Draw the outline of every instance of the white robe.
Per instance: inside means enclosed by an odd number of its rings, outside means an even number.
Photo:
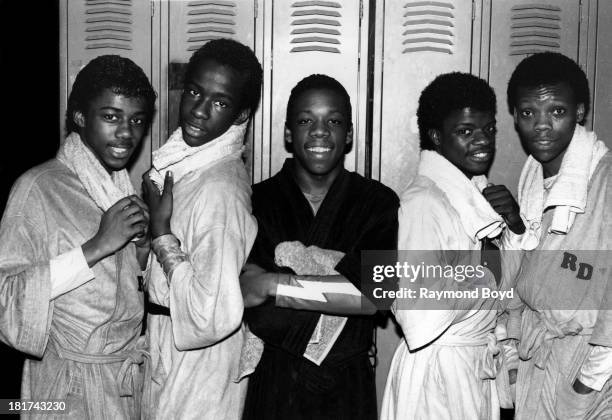
[[[494,379],[499,356],[493,357],[500,350],[493,335],[497,320],[497,305],[494,299],[481,299],[473,302],[473,307],[452,308],[439,310],[427,309],[427,303],[421,302],[425,310],[403,310],[400,302],[394,305],[394,314],[405,336],[395,353],[387,382],[382,405],[381,419],[499,419],[499,401]],[[482,244],[467,233],[459,215],[442,190],[430,178],[419,175],[402,195],[399,216],[398,250],[457,250],[476,251],[471,253],[472,259],[477,259]],[[445,265],[447,261],[429,261],[436,253],[422,251],[423,259],[431,263]],[[491,276],[487,276],[489,288],[498,288]]]
[[[174,185],[174,207],[171,223],[172,231],[181,243],[182,250],[189,256],[190,262],[177,265],[169,282],[156,259],[152,264],[149,291],[151,301],[170,308],[171,316],[150,315],[148,329],[153,367],[151,395],[146,398],[152,417],[159,419],[241,419],[247,380],[237,382],[240,356],[244,335],[242,327],[243,303],[239,282],[239,276],[256,236],[257,226],[251,211],[249,180],[240,157],[225,159],[187,175]]]
[[[14,184],[0,228],[0,339],[13,347],[34,357],[25,360],[22,383],[22,399],[39,400],[65,400],[68,410],[61,418],[90,419],[125,419],[137,417],[139,410],[142,379],[139,370],[143,355],[140,336],[143,317],[143,293],[137,289],[140,272],[133,243],[129,244],[117,253],[102,260],[92,267],[95,278],[51,301],[50,260],[82,245],[97,232],[102,212],[87,193],[76,175],[57,160],[53,159],[27,172]],[[125,362],[128,355],[134,358],[135,363]]]

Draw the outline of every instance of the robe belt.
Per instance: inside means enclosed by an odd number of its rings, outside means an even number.
[[[138,414],[140,417],[140,408],[142,397],[138,384],[135,383],[139,372],[139,365],[145,363],[145,382],[149,375],[147,374],[151,364],[150,353],[144,349],[144,337],[140,337],[137,347],[128,352],[112,354],[89,354],[77,353],[61,347],[57,341],[51,339],[52,346],[51,347],[61,359],[73,361],[79,363],[96,365],[122,363],[116,378],[119,389],[120,396],[133,396],[136,403]],[[88,407],[91,418],[105,418],[104,414],[103,401],[93,399],[87,403],[93,402],[94,407]],[[101,379],[98,375],[94,373],[94,381],[88,380],[87,374],[83,381],[86,395],[94,395],[92,388],[93,382],[98,382],[97,386],[101,389],[102,384]]]
[[[434,345],[454,347],[483,346],[483,352],[478,362],[478,368],[480,379],[492,379],[496,378],[499,369],[503,362],[503,352],[501,348],[498,344],[496,336],[493,332],[488,332],[478,337],[468,337],[456,335],[444,334],[434,342]]]
[[[555,339],[560,339],[567,336],[588,335],[592,334],[593,328],[584,328],[580,323],[573,319],[565,322],[557,323],[539,312],[533,311],[525,311],[523,315],[521,340],[518,347],[519,357],[523,360],[534,359],[534,363],[540,370],[544,368],[552,350],[552,346]]]

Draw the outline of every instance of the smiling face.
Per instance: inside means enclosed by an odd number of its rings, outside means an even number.
[[[220,64],[212,60],[205,60],[197,64],[189,79],[185,81],[185,85],[181,99],[180,108],[181,127],[184,141],[192,147],[200,146],[211,141],[223,134],[233,124],[240,124],[246,121],[248,117],[248,110],[241,109],[241,92],[244,82],[243,78],[232,68]]]
[[[514,116],[515,126],[525,147],[532,156],[543,165],[544,173],[546,177],[552,176],[558,173],[563,157],[572,138],[576,124],[583,121],[585,109],[583,103],[576,104],[572,90],[565,82],[560,84],[545,85],[533,88],[520,87],[517,91],[517,99],[514,110]]]
[[[471,108],[465,108],[450,113],[444,120],[441,129],[429,129],[429,135],[432,141],[436,146],[436,150],[469,178],[476,175],[484,175],[492,165],[495,149],[496,121],[493,113],[489,111],[481,111]]]
[[[348,112],[344,97],[339,93],[330,89],[318,89],[314,88],[305,91],[295,98],[291,113],[288,117],[285,130],[285,140],[292,145],[298,176],[319,178],[324,177],[335,178],[342,168],[345,148],[352,140],[352,126],[347,117]]]
[[[113,93],[110,89],[106,89],[90,102],[86,112],[76,111],[73,116],[75,124],[79,127],[79,133],[83,142],[94,154],[108,172],[120,170],[125,168],[134,152],[146,133],[149,121],[146,104],[143,98],[133,98]]]

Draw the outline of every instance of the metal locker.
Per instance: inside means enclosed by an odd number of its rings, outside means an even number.
[[[376,2],[376,35],[374,81],[373,135],[372,142],[372,177],[379,180],[399,193],[410,183],[416,173],[419,157],[419,138],[416,117],[419,96],[423,88],[439,74],[454,71],[471,72],[473,33],[478,33],[480,20],[473,21],[473,17],[480,17],[480,4],[461,0],[433,1],[390,1]],[[395,323],[389,320],[384,328],[377,328],[378,366],[376,372],[377,398],[380,406],[392,358],[400,339]]]
[[[596,17],[597,21],[596,30],[596,43],[594,39],[592,44],[597,44],[593,50],[596,50],[595,74],[590,84],[591,89],[594,102],[592,112],[592,116],[594,131],[599,135],[599,139],[604,141],[609,148],[612,148],[612,139],[609,134],[612,133],[612,120],[610,117],[612,114],[612,85],[609,78],[612,73],[612,45],[609,40],[612,39],[612,28],[609,24],[612,20],[612,2],[604,0],[598,2],[598,6],[596,9]]]
[[[211,39],[228,38],[238,41],[256,50],[255,45],[257,0],[238,0],[234,1],[216,0],[205,0],[183,1],[169,0],[171,1],[155,1],[155,7],[159,12],[153,26],[157,28],[154,41],[154,61],[158,63],[159,81],[159,97],[160,133],[159,143],[154,145],[155,149],[165,142],[170,134],[178,127],[180,98],[182,91],[182,74],[189,59],[195,50]],[[250,131],[247,135],[249,151],[247,153],[247,168],[251,173],[253,133],[260,130],[261,109],[253,118]]]
[[[62,133],[64,129],[64,117],[69,92],[78,71],[95,57],[107,54],[117,54],[131,59],[142,68],[150,79],[152,74],[151,55],[151,2],[138,0],[60,0],[60,84],[60,117]],[[155,136],[154,130],[145,138],[137,156],[135,156],[130,170],[131,177],[135,187],[141,184],[141,174],[150,167],[151,143],[151,135]]]
[[[420,91],[439,74],[451,71],[469,72],[471,67],[472,29],[473,3],[463,0],[442,1],[391,1],[377,2],[377,40],[374,79],[374,93],[378,92],[374,99],[374,109],[372,165],[372,176],[400,193],[413,178],[418,162],[419,143],[416,113]]]
[[[553,51],[560,52],[579,62],[580,32],[581,0],[552,0],[537,2],[526,0],[492,0],[489,26],[491,32],[483,35],[489,38],[488,71],[488,79],[496,94],[498,107],[497,122],[498,131],[496,156],[490,174],[491,182],[506,185],[516,197],[519,176],[526,157],[514,128],[513,118],[508,112],[506,91],[508,81],[516,65],[528,55],[542,51]]]
[[[323,73],[335,78],[344,85],[350,95],[353,109],[354,140],[351,152],[346,156],[345,165],[347,169],[363,172],[365,159],[363,146],[365,113],[367,49],[367,22],[361,18],[367,15],[367,4],[361,4],[360,0],[312,1],[264,1],[265,66],[263,111],[264,121],[261,149],[255,153],[256,164],[255,181],[269,177],[279,171],[287,155],[284,142],[284,126],[287,102],[291,88],[301,79],[313,73]]]

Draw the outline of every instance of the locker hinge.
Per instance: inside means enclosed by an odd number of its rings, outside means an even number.
[[[257,19],[258,17],[259,0],[255,0],[254,3],[254,18]]]
[[[363,17],[363,0],[360,0],[359,3],[359,20],[361,21]]]
[[[153,19],[155,12],[155,1],[153,0],[150,1],[151,9],[151,16]]]
[[[471,13],[472,21],[474,21],[476,17],[476,9],[475,0],[472,0],[472,8]]]

